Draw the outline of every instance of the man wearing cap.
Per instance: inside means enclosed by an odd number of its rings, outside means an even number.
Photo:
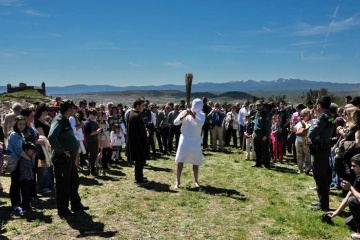
[[[261,167],[262,163],[268,169],[270,166],[269,139],[271,131],[271,121],[269,112],[265,110],[263,105],[263,101],[259,100],[255,103],[257,110],[254,120],[254,144],[256,156],[256,164],[252,167]]]
[[[75,159],[79,148],[79,144],[75,136],[69,120],[70,116],[75,115],[75,104],[71,101],[65,101],[60,104],[60,114],[55,117],[52,122],[48,138],[53,150],[52,159],[54,165],[56,184],[56,198],[58,215],[62,218],[70,216],[74,214],[69,209],[69,200],[71,203],[71,210],[75,212],[81,210],[88,210],[90,207],[82,206],[81,199],[78,193],[79,183],[79,177],[75,163]]]
[[[317,191],[320,202],[312,204],[314,209],[318,210],[329,211],[329,193],[330,187],[331,173],[329,163],[329,157],[331,152],[330,139],[333,131],[334,123],[334,119],[330,114],[329,110],[331,103],[331,98],[328,96],[324,96],[319,99],[314,106],[314,109],[318,118],[310,128],[308,133],[308,137],[311,141],[310,149],[311,157],[313,168],[313,176],[317,186]]]
[[[126,117],[127,121],[127,128],[126,149],[128,160],[135,163],[135,180],[137,184],[144,184],[149,182],[143,175],[143,168],[146,162],[146,160],[149,155],[149,147],[147,139],[147,131],[143,119],[140,114],[144,109],[144,100],[138,99],[134,101],[133,107],[130,111]]]
[[[14,103],[12,106],[12,111],[14,112],[9,113],[5,116],[4,123],[4,133],[6,139],[10,134],[11,133],[13,124],[16,116],[20,115],[20,114],[22,110],[22,105],[19,103]]]

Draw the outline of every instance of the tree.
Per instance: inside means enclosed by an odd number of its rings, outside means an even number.
[[[311,88],[309,92],[306,92],[306,102],[310,101],[314,103],[320,98],[324,96],[330,96],[331,98],[335,98],[335,96],[334,95],[329,93],[329,92],[326,88],[322,88],[318,90],[312,90]]]
[[[276,96],[272,95],[272,96],[268,98],[269,103],[270,102],[273,102],[277,104],[281,101],[285,100],[283,101],[285,101],[286,97],[286,95],[282,95],[282,96],[280,95]]]

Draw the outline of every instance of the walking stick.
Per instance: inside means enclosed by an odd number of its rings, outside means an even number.
[[[190,108],[191,106],[190,97],[191,93],[191,89],[193,77],[193,74],[191,73],[186,73],[185,77],[186,89],[186,100],[187,106],[185,107]]]

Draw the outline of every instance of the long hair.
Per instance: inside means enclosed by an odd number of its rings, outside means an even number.
[[[355,110],[351,112],[349,122],[349,127],[352,128],[356,127],[360,127],[360,109],[356,108],[355,109]]]
[[[24,117],[25,116],[19,115],[15,117],[13,127],[13,131],[14,131],[19,134],[21,133],[21,132],[18,126],[18,122],[22,120],[25,122],[25,127],[26,125],[26,121]]]
[[[39,119],[43,112],[48,111],[49,109],[48,105],[45,103],[41,103],[36,110],[36,111],[34,115],[34,119],[37,119],[35,120]]]

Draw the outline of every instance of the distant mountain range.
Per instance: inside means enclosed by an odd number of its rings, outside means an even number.
[[[280,78],[280,79],[271,81],[257,80],[242,80],[223,83],[214,83],[210,82],[194,83],[192,86],[192,92],[219,92],[240,91],[244,92],[259,91],[307,91],[310,89],[316,90],[322,88],[326,88],[331,92],[360,90],[360,83],[340,83],[324,82],[294,79],[287,79]],[[108,85],[91,85],[79,84],[77,85],[73,85],[61,87],[46,87],[47,95],[62,94],[90,93],[101,92],[107,92],[128,91],[133,90],[137,91],[139,90],[143,91],[156,90],[160,91],[163,90],[172,90],[185,91],[185,85],[180,85],[168,84],[157,86],[152,85],[144,86],[132,86],[120,87]],[[0,86],[0,92],[6,92],[6,86]]]

